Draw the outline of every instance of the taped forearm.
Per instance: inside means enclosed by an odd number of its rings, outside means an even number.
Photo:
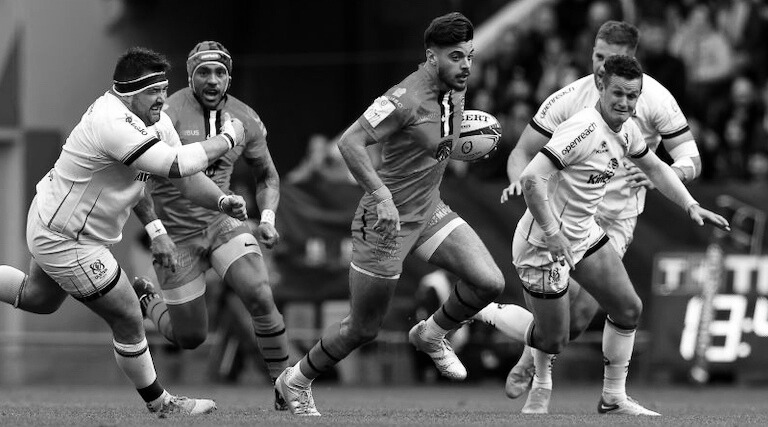
[[[210,162],[224,154],[233,146],[230,139],[222,135],[218,135],[202,142],[172,147],[164,143],[155,144],[135,161],[134,165],[140,169],[158,176],[174,178],[189,176],[206,168]]]
[[[673,160],[672,167],[678,171],[680,179],[685,183],[690,182],[700,175],[701,171],[701,163],[699,150],[694,140],[689,140],[679,144],[668,151]]]

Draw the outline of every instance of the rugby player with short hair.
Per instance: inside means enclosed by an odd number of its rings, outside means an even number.
[[[218,123],[220,134],[191,145],[182,146],[170,120],[162,110],[167,95],[169,63],[164,56],[144,48],[130,48],[120,57],[115,68],[112,88],[90,105],[67,139],[53,168],[39,181],[28,215],[26,236],[32,259],[28,275],[10,266],[0,266],[0,300],[23,310],[43,314],[55,313],[69,294],[104,319],[112,329],[114,353],[118,365],[134,384],[150,411],[163,416],[174,411],[194,415],[212,412],[217,407],[212,400],[172,396],[159,384],[147,343],[139,304],[130,282],[108,248],[121,240],[123,228],[132,208],[143,196],[147,179],[151,174],[175,178],[180,191],[195,202],[240,218],[246,215],[245,202],[240,196],[227,196],[200,172],[212,161],[241,144],[244,138],[243,124],[226,116]]]
[[[446,301],[434,314],[411,329],[409,339],[417,348],[431,356],[441,374],[455,380],[466,378],[466,371],[444,336],[472,316],[502,293],[505,279],[487,249],[472,228],[441,200],[439,187],[451,153],[458,143],[467,84],[474,56],[472,23],[460,13],[451,13],[434,19],[425,31],[426,61],[414,72],[377,99],[343,134],[338,144],[347,165],[366,193],[359,203],[352,224],[353,251],[350,272],[350,312],[342,321],[329,327],[321,339],[299,363],[283,372],[276,382],[295,415],[319,416],[311,392],[311,382],[363,344],[375,339],[396,288],[405,256],[411,253],[458,276],[460,280]],[[381,144],[383,164],[375,170],[366,149],[371,144]]]
[[[625,157],[629,157],[663,194],[685,210],[692,220],[701,226],[706,222],[727,230],[729,225],[724,218],[701,207],[689,193],[672,168],[661,161],[650,149],[638,125],[632,119],[645,82],[642,70],[635,58],[624,55],[611,55],[604,63],[597,84],[599,96],[595,106],[583,109],[557,126],[550,140],[526,167],[520,176],[523,194],[528,208],[516,227],[513,243],[513,263],[524,286],[526,301],[534,317],[526,337],[527,344],[532,347],[535,370],[532,389],[522,413],[547,413],[552,387],[552,365],[555,357],[569,342],[570,329],[569,298],[569,279],[572,275],[598,302],[608,313],[603,332],[604,382],[597,412],[630,415],[658,415],[627,396],[625,384],[642,305],[622,263],[620,253],[608,243],[609,237],[596,220],[596,214]]]
[[[555,92],[544,101],[525,129],[508,159],[507,169],[510,185],[502,191],[501,203],[513,196],[522,194],[519,176],[524,168],[549,140],[559,124],[585,108],[593,108],[599,97],[598,82],[603,72],[603,64],[608,57],[619,54],[634,56],[638,45],[639,31],[627,22],[607,21],[600,28],[596,36],[592,57],[593,73]],[[639,127],[649,148],[654,151],[662,144],[674,160],[672,168],[683,183],[689,183],[701,173],[701,162],[696,144],[685,117],[671,93],[652,77],[643,74],[643,90],[637,102],[632,119]],[[644,209],[646,188],[653,188],[653,183],[629,160],[624,160],[608,183],[605,197],[596,213],[596,219],[610,237],[610,242],[622,258],[632,240],[637,219]],[[589,326],[599,307],[594,298],[588,292],[581,292],[577,282],[571,280],[569,295],[571,302],[571,340],[576,339]],[[518,397],[530,387],[533,374],[533,361],[530,349],[526,346],[520,359],[508,375],[505,387],[506,394],[512,398]],[[498,324],[500,330],[504,330],[504,324],[515,324],[528,321],[526,317],[519,315],[519,310],[508,310],[506,305],[498,308],[496,318],[505,318],[506,322]],[[514,336],[512,331],[506,335]]]
[[[205,273],[211,267],[240,298],[251,315],[256,344],[272,381],[287,367],[288,345],[283,317],[275,305],[259,241],[269,249],[278,243],[279,235],[275,228],[275,213],[279,199],[279,177],[267,145],[267,130],[256,112],[243,102],[229,94],[233,61],[229,52],[220,42],[204,41],[197,44],[189,53],[186,65],[189,86],[168,97],[166,111],[185,146],[218,134],[222,118],[229,115],[243,121],[247,136],[245,142],[208,165],[204,173],[224,192],[230,194],[230,182],[235,162],[242,156],[249,166],[256,185],[256,201],[262,210],[256,238],[247,224],[209,207],[202,207],[180,193],[170,179],[153,177],[151,197],[138,205],[136,210],[152,237],[152,250],[162,295],[157,294],[148,278],[137,278],[134,283],[144,314],[155,323],[160,333],[171,342],[185,349],[195,349],[206,340],[208,328]],[[287,410],[283,398],[275,391],[274,409]]]

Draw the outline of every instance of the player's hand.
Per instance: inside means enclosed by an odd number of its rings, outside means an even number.
[[[712,224],[716,227],[726,231],[731,231],[729,223],[724,217],[706,209],[697,204],[695,204],[689,208],[688,213],[691,219],[700,226],[702,226],[706,223]]]
[[[274,225],[267,222],[261,222],[258,227],[256,231],[256,236],[259,242],[265,245],[266,248],[270,249],[274,247],[279,241],[280,237]]]
[[[521,184],[519,180],[514,180],[516,181],[511,182],[509,186],[502,190],[501,198],[500,201],[502,204],[507,202],[512,196],[523,196]]]
[[[234,218],[244,221],[248,219],[245,199],[238,195],[226,195],[221,201],[219,205],[220,211]]]
[[[545,242],[554,262],[559,262],[561,266],[565,266],[567,262],[570,270],[575,269],[575,265],[571,249],[571,245],[568,239],[561,233],[563,232],[559,231],[551,237],[544,237]]]
[[[228,112],[224,112],[221,117],[222,125],[219,131],[222,134],[227,134],[233,139],[235,146],[244,144],[245,138],[245,130],[242,121],[236,118],[232,118]]]
[[[627,180],[630,188],[634,188],[645,187],[650,190],[654,189],[655,186],[643,171],[634,164],[630,162],[625,162],[625,166],[627,170]]]
[[[392,199],[390,198],[380,202],[376,205],[377,213],[377,221],[372,228],[384,236],[384,237],[393,238],[397,236],[400,229],[399,213]]]
[[[176,245],[167,234],[162,234],[151,240],[151,250],[153,258],[153,263],[158,264],[164,268],[167,268],[174,272],[176,271],[177,263],[177,256]]]

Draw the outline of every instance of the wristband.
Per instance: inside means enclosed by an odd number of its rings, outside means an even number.
[[[223,203],[227,196],[226,194],[222,194],[218,199],[217,205],[220,212],[224,212],[223,207]]]
[[[152,221],[145,225],[145,229],[151,240],[153,240],[160,235],[167,234],[167,232],[163,224],[160,219],[157,219]]]
[[[222,135],[226,138],[230,149],[234,148],[235,144],[233,137],[228,133],[223,133]]]
[[[275,225],[275,213],[273,210],[269,209],[265,209],[261,212],[261,216],[260,223],[267,223],[273,226]]]

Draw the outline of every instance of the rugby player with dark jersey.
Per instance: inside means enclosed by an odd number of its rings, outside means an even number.
[[[451,13],[434,19],[425,32],[426,61],[414,72],[377,99],[343,134],[338,144],[347,165],[366,193],[359,203],[352,224],[353,251],[350,272],[350,312],[342,321],[329,327],[320,340],[296,365],[285,370],[275,383],[295,415],[319,416],[311,392],[311,382],[359,347],[376,337],[400,277],[404,257],[411,253],[456,275],[461,279],[448,298],[434,314],[411,329],[409,339],[417,348],[431,356],[441,374],[456,381],[466,378],[466,370],[451,348],[445,335],[473,316],[501,293],[504,286],[503,275],[475,231],[441,200],[439,187],[451,153],[458,142],[466,89],[474,54],[472,23],[460,13]],[[381,144],[382,164],[376,171],[365,148],[374,144]]]
[[[206,340],[208,323],[205,295],[205,273],[211,267],[241,299],[251,315],[257,345],[272,382],[286,368],[288,359],[288,346],[283,317],[274,303],[267,270],[259,244],[271,249],[280,239],[275,227],[275,213],[279,198],[279,177],[267,146],[267,129],[254,110],[227,92],[231,83],[232,59],[230,53],[222,44],[214,41],[204,41],[194,46],[187,59],[189,86],[176,92],[168,98],[166,111],[185,146],[215,135],[223,116],[230,115],[243,121],[247,141],[208,165],[205,173],[224,193],[231,193],[230,182],[235,162],[242,156],[249,165],[256,184],[256,200],[261,210],[260,222],[254,236],[247,223],[227,216],[218,211],[199,206],[182,195],[167,178],[152,178],[152,197],[134,209],[152,237],[152,250],[163,296],[158,295],[149,279],[139,277],[134,282],[134,288],[139,296],[144,314],[155,323],[160,333],[173,343],[185,349],[194,349]],[[285,402],[276,391],[274,409],[286,410]]]

